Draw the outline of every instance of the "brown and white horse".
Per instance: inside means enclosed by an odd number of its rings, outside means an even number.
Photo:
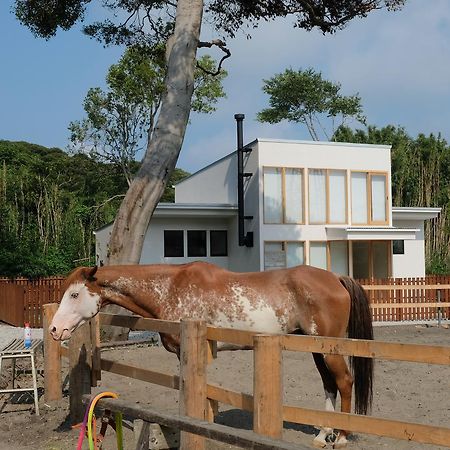
[[[74,330],[108,304],[117,304],[141,316],[169,320],[179,320],[183,318],[199,318],[214,326],[243,329],[265,333],[292,333],[323,336],[373,339],[371,315],[367,297],[362,287],[350,277],[340,277],[330,272],[308,266],[254,273],[233,273],[203,261],[181,265],[153,265],[86,267],[77,268],[67,278],[63,298],[49,330],[55,340],[69,339]],[[337,391],[341,395],[341,411],[348,413],[351,409],[352,384],[355,383],[355,412],[366,415],[371,403],[373,368],[372,359],[355,357],[350,359],[353,377],[342,355],[312,354],[322,379],[325,392],[327,410],[335,410]],[[177,336],[161,335],[162,341],[167,350],[178,353],[179,343]],[[315,446],[324,447],[331,429],[323,428],[313,442]],[[343,447],[347,442],[347,431],[341,431],[335,442],[335,447]]]

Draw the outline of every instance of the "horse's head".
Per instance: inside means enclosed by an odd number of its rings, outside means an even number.
[[[85,322],[97,314],[101,305],[101,299],[98,293],[92,290],[93,285],[96,281],[95,274],[98,268],[81,267],[73,271],[68,277],[65,284],[66,288],[59,307],[49,328],[49,332],[55,340],[65,340],[70,339],[72,332]]]

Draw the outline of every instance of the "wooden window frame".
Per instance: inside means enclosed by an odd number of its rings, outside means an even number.
[[[347,256],[347,271],[349,275],[350,273],[350,250],[349,241],[347,240],[335,240],[331,241],[327,240],[309,240],[308,249],[308,265],[312,265],[310,263],[310,253],[311,243],[326,243],[326,253],[327,265],[326,270],[331,271],[331,243],[334,242],[345,242],[346,244]]]
[[[311,225],[341,224],[345,224],[349,223],[348,212],[348,173],[347,169],[341,169],[335,168],[331,169],[325,168],[307,168],[308,198],[308,223]],[[320,171],[325,171],[325,211],[326,216],[324,222],[313,222],[310,220],[311,214],[310,189],[309,175],[310,171]],[[345,176],[345,190],[344,188],[345,196],[345,206],[344,204],[345,217],[344,222],[332,222],[330,219],[330,185],[329,178],[330,172],[343,172]]]
[[[263,180],[262,184],[263,208],[263,224],[270,225],[303,225],[306,223],[305,212],[305,184],[304,180],[305,176],[305,169],[298,167],[290,167],[268,166],[263,166]],[[265,196],[264,185],[265,169],[281,169],[281,179],[282,211],[282,222],[267,222],[265,215]],[[286,187],[285,183],[286,177],[286,169],[294,169],[299,171],[302,175],[302,179],[300,184],[301,190],[302,206],[301,210],[302,214],[302,221],[298,222],[286,222]],[[281,241],[269,241],[272,242],[283,242]],[[285,242],[291,242],[289,241],[282,241]]]
[[[303,244],[303,265],[307,264],[306,263],[306,243],[305,241],[297,240],[266,240],[268,241],[263,241],[263,255],[264,267],[264,271],[266,271],[265,258],[265,244],[268,243],[278,243],[282,245],[282,250],[284,253],[284,267],[282,268],[287,268],[287,260],[286,245],[289,243]]]
[[[350,187],[351,201],[353,198],[353,192],[352,175],[355,173],[362,173],[366,174],[366,195],[367,213],[366,222],[353,222],[353,215],[352,202],[350,202],[350,219],[352,225],[389,225],[389,211],[390,197],[388,189],[388,172],[379,171],[357,170],[350,170]],[[372,176],[383,175],[385,178],[385,211],[386,221],[372,221]]]
[[[368,279],[375,279],[374,275],[374,271],[373,262],[374,264],[373,255],[373,242],[381,242],[386,243],[387,263],[388,267],[387,268],[387,278],[392,277],[392,241],[388,240],[353,240],[352,242],[366,242],[369,244],[368,249],[368,261],[369,265],[368,270]],[[352,268],[352,278],[353,276],[353,266]],[[352,253],[353,251],[353,245],[352,247]],[[353,254],[352,259],[353,261]]]

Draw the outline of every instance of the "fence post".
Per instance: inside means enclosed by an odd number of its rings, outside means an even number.
[[[69,404],[70,408],[70,418],[72,423],[78,423],[83,420],[84,408],[82,401],[82,395],[91,393],[91,374],[92,362],[90,325],[88,321],[74,332],[69,342],[69,385],[70,399]]]
[[[58,303],[43,304],[43,325],[44,347],[44,390],[45,400],[48,401],[58,400],[62,399],[62,386],[61,363],[61,345],[59,341],[55,341],[51,336],[49,332],[49,327],[58,308]]]
[[[180,351],[180,414],[199,419],[205,420],[206,412],[206,397],[207,393],[206,384],[207,352],[206,325],[204,321],[187,320],[181,320]],[[182,432],[180,438],[180,450],[203,450],[205,447],[205,441],[203,437],[188,433]]]
[[[282,357],[281,340],[280,336],[268,335],[256,335],[253,340],[254,344],[254,405],[253,428],[256,433],[275,438],[282,438],[283,422],[282,387]]]
[[[441,322],[442,310],[440,306],[438,306],[438,327],[441,327]],[[437,303],[440,303],[441,301],[441,291],[439,288],[437,291]]]

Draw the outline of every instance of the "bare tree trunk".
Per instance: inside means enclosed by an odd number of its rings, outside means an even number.
[[[138,172],[131,184],[117,214],[109,244],[108,264],[139,264],[142,248],[148,225],[154,210],[163,193],[170,176],[176,165],[183,141],[189,117],[194,86],[194,73],[197,49],[200,33],[203,8],[203,0],[178,0],[177,5],[175,28],[167,63],[167,73],[165,81],[166,91],[162,100],[160,113],[151,139],[148,144],[145,156]],[[105,330],[104,338],[123,339],[123,332]]]

